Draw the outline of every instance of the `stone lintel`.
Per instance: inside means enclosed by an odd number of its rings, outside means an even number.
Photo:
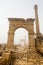
[[[9,21],[25,21],[25,19],[23,18],[8,18]]]
[[[9,21],[34,21],[36,19],[31,18],[27,18],[26,20],[23,18],[8,18]]]
[[[27,18],[26,21],[33,21],[33,23],[35,19],[33,18]]]

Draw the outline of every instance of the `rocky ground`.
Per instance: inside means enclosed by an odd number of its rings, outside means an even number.
[[[28,48],[28,46],[22,46],[24,47],[16,46],[15,48],[15,52],[14,50],[12,51],[11,49],[3,52],[2,55],[1,57],[0,55],[0,65],[43,65],[43,57],[37,53],[36,49],[34,47],[34,51],[33,48]]]

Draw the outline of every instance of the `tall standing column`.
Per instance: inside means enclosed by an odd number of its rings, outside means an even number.
[[[38,10],[37,12],[38,8],[36,4],[34,7],[35,11],[35,15],[36,25],[36,36],[39,37],[40,35],[39,25],[38,14]]]

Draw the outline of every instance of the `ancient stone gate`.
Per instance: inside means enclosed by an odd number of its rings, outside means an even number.
[[[20,54],[15,55],[18,57],[18,60],[16,58],[14,62],[14,65],[19,65],[20,64],[20,65],[43,65],[43,44],[42,43],[43,43],[43,37],[42,34],[40,33],[40,30],[39,30],[39,20],[38,19],[37,5],[35,5],[34,9],[35,9],[35,19],[32,18],[27,18],[26,20],[22,18],[8,18],[9,21],[8,42],[7,42],[7,46],[6,47],[7,49],[13,49],[14,50],[14,33],[16,29],[21,27],[27,29],[27,31],[29,32],[29,45],[28,45],[28,51],[25,54],[22,55],[22,54],[21,55]],[[34,33],[34,20],[36,21],[36,34]],[[25,61],[22,59],[25,58]],[[36,36],[35,38],[34,36]],[[24,57],[24,55],[26,56]],[[27,60],[26,59],[27,59]],[[18,61],[19,60],[19,61]]]
[[[21,27],[27,29],[27,30],[29,33],[29,45],[31,46],[32,45],[33,47],[34,43],[34,19],[30,18],[31,19],[26,19],[26,20],[22,18],[8,18],[9,22],[9,27],[8,38],[7,47],[13,49],[14,45],[13,46],[14,42],[14,33],[16,29]],[[30,42],[33,41],[32,43]],[[9,45],[10,43],[10,47]]]

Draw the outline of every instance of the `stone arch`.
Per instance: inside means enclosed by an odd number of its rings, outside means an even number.
[[[30,18],[26,19],[26,20],[22,18],[8,18],[9,22],[9,26],[8,37],[7,46],[5,47],[12,49],[14,48],[14,44],[13,46],[14,40],[14,33],[16,29],[22,27],[28,30],[29,32],[29,45],[32,46],[34,45],[34,19]],[[30,42],[33,41],[32,43]]]
[[[27,29],[22,27],[18,27],[18,28],[17,27],[14,33],[15,35],[14,35],[14,45],[17,45],[17,41],[18,41],[18,43],[20,45],[21,42],[25,42],[26,45],[28,45],[29,44],[29,33]],[[16,38],[18,39],[16,40]],[[26,41],[28,42],[26,43]],[[26,32],[26,33],[25,32]],[[17,35],[16,35],[17,34]],[[19,41],[18,40],[19,40]],[[21,44],[22,45],[22,44]]]

